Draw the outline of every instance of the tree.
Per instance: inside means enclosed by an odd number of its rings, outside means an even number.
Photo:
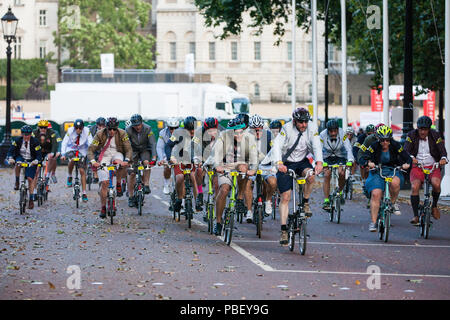
[[[141,34],[137,28],[144,27],[148,21],[151,5],[141,0],[104,0],[100,1],[94,0],[60,0],[58,12],[58,33],[54,33],[56,46],[68,51],[69,57],[66,61],[62,61],[61,65],[68,65],[74,68],[100,68],[100,53],[114,53],[115,67],[124,68],[154,68],[152,49],[156,41],[153,36]]]
[[[444,74],[442,60],[444,50],[445,4],[444,0],[414,1],[414,16],[413,20],[414,36],[413,50],[414,54],[414,83],[433,90],[440,90],[444,88]],[[286,27],[290,28],[289,18],[291,14],[291,0],[195,0],[196,5],[204,16],[207,26],[222,27],[221,40],[232,34],[239,34],[242,30],[243,14],[248,14],[252,22],[246,27],[255,28],[256,32],[262,32],[263,26],[274,25],[274,35],[278,37],[276,44],[280,43]],[[367,5],[378,5],[382,16],[382,0],[371,0],[369,4],[362,0],[346,0],[347,42],[347,53],[357,62],[361,72],[374,71],[373,86],[382,85],[382,50],[383,44],[382,29],[368,29],[367,24]],[[389,1],[390,67],[390,77],[391,83],[396,75],[402,74],[404,61],[404,28],[405,6],[404,1]],[[339,47],[341,34],[340,2],[336,0],[317,0],[318,19],[323,21],[326,8],[328,8],[329,28],[330,28],[329,41]],[[298,26],[307,31],[310,27],[310,0],[296,0],[296,11]]]

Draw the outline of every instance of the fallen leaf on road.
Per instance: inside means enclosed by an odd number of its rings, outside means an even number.
[[[413,283],[422,283],[423,279],[409,279],[406,281]]]
[[[50,282],[48,282],[49,288],[52,290],[56,289],[55,288],[54,284],[53,284]]]
[[[360,285],[362,283],[358,280],[356,280],[355,283],[356,285]]]

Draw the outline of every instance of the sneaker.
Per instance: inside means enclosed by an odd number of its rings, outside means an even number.
[[[19,181],[16,181],[15,183],[14,190],[19,190]]]
[[[418,226],[420,225],[419,218],[418,216],[414,216],[412,220],[410,220],[410,223],[414,225],[414,226]]]
[[[199,197],[199,194],[196,200],[196,211],[201,211],[203,210],[202,205],[202,201]]]
[[[150,187],[148,186],[144,186],[144,194],[150,194],[151,192]]]
[[[135,197],[129,197],[128,202],[128,206],[131,207],[136,207],[136,202]]]
[[[432,210],[432,217],[437,220],[440,219],[440,212],[438,208],[437,207],[433,207]]]
[[[102,206],[100,216],[100,218],[105,219],[106,217],[106,206]]]
[[[72,177],[68,177],[67,180],[67,187],[72,187]]]
[[[265,202],[265,217],[267,217],[271,215],[273,211],[272,208],[272,201],[270,200],[266,201]]]
[[[397,203],[393,204],[393,213],[398,216],[402,214],[401,213],[399,207]]]
[[[30,210],[34,208],[34,202],[31,198],[29,201],[28,209],[30,209]]]
[[[214,227],[214,231],[213,229],[215,235],[218,236],[222,235],[221,234],[222,228],[222,224],[220,223],[216,223]]]
[[[377,227],[376,223],[370,222],[369,227],[369,231],[371,232],[375,232],[377,231]]]
[[[203,220],[204,222],[208,222],[208,219],[207,212],[204,212],[203,216]]]
[[[323,209],[328,211],[329,210],[331,209],[331,204],[329,199],[327,198],[325,199],[324,200],[323,205]]]
[[[181,199],[177,199],[174,206],[174,211],[176,212],[180,212],[182,205],[182,201]]]
[[[247,222],[248,223],[252,223],[253,219],[253,216],[252,211],[248,210],[245,216],[245,218]]]
[[[167,195],[170,194],[170,190],[168,185],[164,185],[163,189],[163,193]]]
[[[82,194],[82,200],[83,202],[87,202],[88,200],[88,198],[86,194]]]
[[[280,244],[283,245],[287,245],[288,243],[288,232],[286,230],[282,230],[281,233]]]
[[[117,198],[118,197],[122,197],[123,195],[122,187],[121,184],[117,184],[116,187]]]
[[[55,184],[57,183],[57,180],[56,175],[52,175],[51,178],[51,179],[54,185]]]
[[[311,217],[312,215],[311,209],[310,208],[309,203],[304,203],[304,208],[305,216],[307,217]]]

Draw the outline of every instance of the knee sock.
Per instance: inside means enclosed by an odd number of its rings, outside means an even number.
[[[309,198],[307,199],[308,198],[303,198],[303,204],[304,204],[309,202]]]
[[[19,183],[20,181],[20,176],[16,176],[15,179],[16,177],[16,183]]]
[[[435,207],[437,207],[437,203],[439,199],[440,193],[432,191],[432,199],[433,197],[432,205],[433,209]]]
[[[414,216],[418,216],[418,209],[420,201],[420,199],[419,195],[411,195],[410,197],[412,209],[413,209]]]
[[[197,190],[199,194],[202,194],[203,193],[203,189],[201,183],[199,186],[198,184]]]
[[[288,229],[287,230],[287,225],[281,225],[281,230],[283,231],[287,231]]]

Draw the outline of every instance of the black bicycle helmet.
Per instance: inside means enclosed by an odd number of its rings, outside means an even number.
[[[218,120],[216,118],[212,117],[207,117],[203,123],[203,129],[205,130],[213,128],[218,128]]]
[[[100,125],[105,126],[106,124],[106,119],[102,117],[98,117],[100,118],[97,118],[96,123],[98,125]]]
[[[299,108],[301,107],[297,108],[296,108],[292,114],[292,118],[295,120],[300,121],[310,121],[311,119],[309,112],[304,108]]]
[[[227,125],[227,129],[244,129],[245,127],[245,122],[244,124],[240,118],[235,118],[230,120],[229,121]]]
[[[432,124],[432,119],[427,116],[424,115],[424,116],[419,117],[417,121],[417,128],[423,128],[430,129]]]
[[[24,125],[21,129],[21,133],[23,134],[30,135],[32,133],[32,129],[31,126],[27,125]]]
[[[136,126],[142,124],[143,120],[141,116],[142,115],[136,114],[135,114],[130,118],[131,124],[132,126]]]
[[[376,130],[375,126],[373,124],[369,124],[368,126],[367,124],[366,130],[365,128],[366,134],[374,133]]]
[[[328,131],[330,130],[337,129],[339,128],[339,124],[337,120],[335,119],[331,119],[327,122],[326,127]]]
[[[273,120],[272,122],[271,120],[270,126],[269,124],[270,129],[281,129],[282,127],[282,123],[278,120]]]
[[[117,129],[119,126],[119,120],[118,122],[117,118],[113,117],[109,117],[106,122],[106,127],[109,129]]]
[[[249,120],[250,118],[248,114],[244,113],[241,113],[237,115],[236,118],[239,118],[242,124],[243,123],[245,126],[246,129],[249,125]]]
[[[84,123],[82,119],[77,119],[76,121],[75,119],[74,125],[75,129],[83,129],[84,127]]]
[[[197,121],[195,117],[191,116],[189,116],[184,119],[184,128],[188,130],[194,130],[196,121]]]

